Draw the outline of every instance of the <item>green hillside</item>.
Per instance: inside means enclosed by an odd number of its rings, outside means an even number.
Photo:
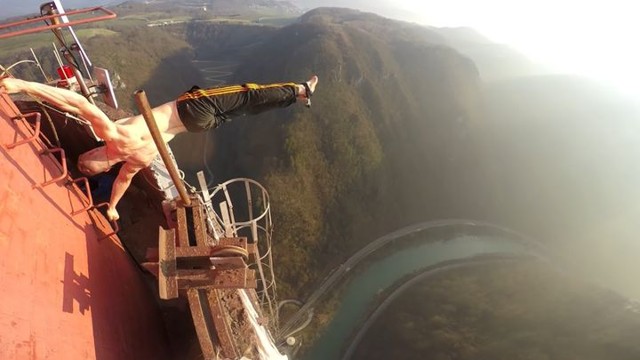
[[[123,108],[132,110],[134,106],[132,95],[135,90],[141,88],[146,89],[151,102],[155,104],[173,99],[181,91],[190,87],[201,80],[201,74],[189,63],[193,57],[192,46],[181,38],[161,29],[144,27],[115,26],[110,29],[102,28],[83,29],[78,31],[79,36],[83,35],[83,45],[95,66],[109,69],[116,89],[116,94]],[[38,39],[49,38],[49,43],[42,41],[30,42],[30,37],[19,37],[0,44],[4,50],[0,58],[0,64],[7,66],[24,59],[33,59],[29,47],[33,48],[46,74],[56,78],[55,70],[58,66],[54,56],[50,34],[32,35]],[[43,77],[36,66],[29,64],[22,64],[14,67],[14,76],[33,81],[44,81]],[[23,46],[18,48],[19,40]]]
[[[398,297],[369,330],[352,358],[372,360],[383,359],[430,359],[489,360],[526,359],[535,360],[572,359],[595,360],[632,360],[640,357],[640,349],[634,335],[640,330],[640,310],[638,306],[609,291],[600,289],[550,269],[547,264],[537,263],[506,264],[452,271],[421,282]]]
[[[447,216],[452,207],[454,192],[452,177],[457,170],[458,152],[465,147],[464,133],[472,128],[478,114],[479,93],[478,74],[472,62],[452,49],[429,41],[440,37],[424,29],[364,13],[342,9],[318,9],[303,15],[299,23],[284,27],[253,52],[235,74],[237,82],[302,81],[315,72],[321,80],[310,111],[300,107],[274,112],[255,118],[237,119],[213,132],[215,173],[226,178],[241,176],[255,177],[264,182],[271,194],[274,212],[277,268],[283,293],[293,295],[288,289],[311,285],[325,272],[374,236],[416,219]]]

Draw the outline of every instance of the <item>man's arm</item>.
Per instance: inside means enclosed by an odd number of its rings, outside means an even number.
[[[4,78],[0,80],[0,87],[4,88],[9,94],[23,92],[46,101],[60,109],[67,112],[76,114],[90,122],[98,136],[108,142],[118,136],[116,126],[98,107],[91,103],[81,95],[69,90],[50,86],[34,82],[30,82],[13,78]]]
[[[107,210],[107,215],[110,220],[114,221],[119,219],[119,215],[116,209],[116,206],[130,185],[131,181],[136,173],[140,171],[143,168],[140,166],[131,164],[127,162],[121,168],[118,175],[115,180],[113,184],[110,202],[109,206]]]

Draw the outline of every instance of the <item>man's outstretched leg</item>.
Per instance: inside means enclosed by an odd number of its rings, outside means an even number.
[[[318,77],[314,75],[306,83],[295,83],[291,82],[285,83],[263,84],[248,83],[240,85],[232,85],[203,89],[195,87],[180,96],[176,101],[176,107],[179,118],[186,129],[192,132],[200,132],[214,128],[235,117],[247,114],[256,114],[273,109],[287,107],[293,104],[298,100],[309,100],[316,88],[318,81]]]

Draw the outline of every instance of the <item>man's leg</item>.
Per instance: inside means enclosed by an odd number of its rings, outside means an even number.
[[[195,87],[179,96],[175,102],[178,116],[181,122],[188,131],[193,132],[205,131],[218,126],[222,123],[234,117],[248,113],[255,114],[279,107],[285,107],[294,103],[299,99],[307,99],[315,90],[318,80],[318,76],[312,76],[306,84],[284,83],[264,85],[252,84],[222,86],[206,89]]]
[[[314,75],[304,84],[287,83],[266,85],[248,84],[245,85],[249,90],[247,94],[247,109],[249,113],[256,114],[273,108],[289,106],[294,103],[299,99],[306,99],[309,105],[309,98],[315,90],[318,81],[318,77]]]

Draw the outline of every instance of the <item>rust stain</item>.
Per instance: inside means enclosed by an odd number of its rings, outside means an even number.
[[[5,247],[9,245],[10,244],[10,240],[8,236],[1,230],[0,231],[0,245],[1,247]]]
[[[6,216],[12,214],[17,214],[20,209],[18,205],[19,203],[19,194],[12,190],[8,183],[0,193],[0,214]]]

